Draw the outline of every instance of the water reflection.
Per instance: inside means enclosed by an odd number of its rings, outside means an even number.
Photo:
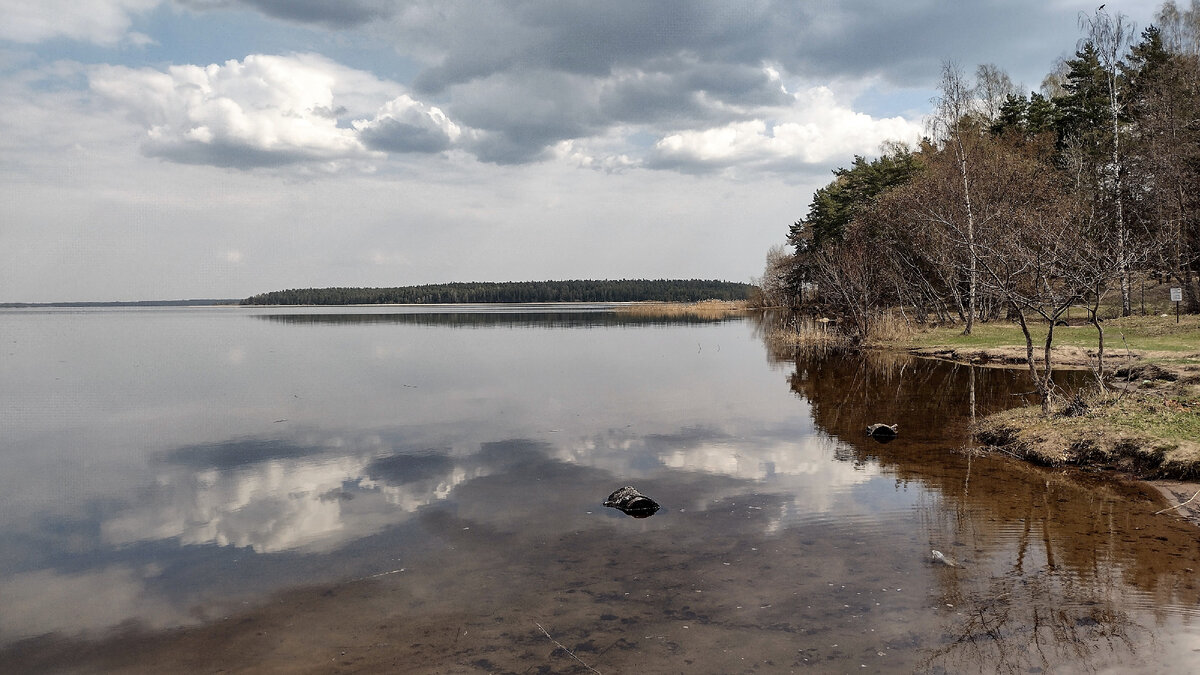
[[[321,597],[304,601],[365,636],[396,624],[475,640],[441,644],[426,635],[381,633],[365,642],[432,645],[434,661],[518,672],[546,665],[525,655],[545,636],[520,633],[533,617],[554,617],[555,638],[622,649],[581,651],[608,673],[654,664],[678,671],[702,662],[724,672],[741,672],[749,655],[766,670],[807,665],[842,671],[870,662],[882,670],[1017,671],[1177,665],[1194,643],[1200,544],[1191,525],[1152,513],[1167,504],[1146,488],[964,451],[971,416],[1014,405],[1028,389],[1021,373],[913,359],[770,349],[764,362],[759,323],[656,322],[653,331],[595,316],[497,314],[496,320],[364,310],[267,312],[258,309],[208,313],[99,313],[6,322],[17,359],[0,364],[15,390],[0,391],[4,409],[26,410],[21,390],[68,411],[53,424],[37,413],[20,416],[0,442],[6,472],[0,478],[0,642],[56,633],[62,637],[21,647],[47,660],[117,628],[124,640],[143,640],[147,630],[207,620],[286,588],[374,578],[390,609]],[[601,496],[630,484],[663,505],[653,518],[636,520],[600,506]],[[871,422],[900,423],[900,434],[885,446],[863,432]],[[952,567],[930,561],[934,548],[958,563]],[[276,597],[294,621],[290,590]]]
[[[328,552],[399,523],[422,507],[450,498],[461,484],[497,473],[541,477],[556,473],[559,464],[586,466],[616,477],[648,477],[667,471],[708,473],[758,485],[790,496],[764,528],[776,532],[792,518],[808,518],[833,510],[842,491],[880,475],[870,464],[829,462],[832,457],[850,458],[843,447],[822,434],[807,438],[802,445],[780,439],[786,428],[767,428],[753,435],[689,426],[671,433],[653,433],[641,436],[624,429],[548,442],[531,439],[473,442],[433,449],[416,443],[404,431],[383,431],[357,436],[309,431],[295,438],[243,438],[166,450],[155,458],[155,480],[99,525],[104,542],[118,547],[146,541],[172,540],[184,545],[216,544],[267,553],[287,551]],[[705,500],[694,497],[686,501],[702,508]]]
[[[872,461],[902,482],[916,481],[927,487],[918,513],[930,547],[952,554],[957,565],[933,565],[938,590],[934,605],[944,617],[944,645],[932,648],[923,666],[954,672],[973,670],[1012,672],[1099,668],[1112,656],[1131,655],[1149,640],[1169,613],[1193,618],[1200,598],[1194,578],[1200,556],[1194,526],[1153,515],[1164,502],[1156,490],[1072,471],[1045,470],[1002,457],[980,457],[960,449],[972,417],[1010,406],[1016,393],[1029,390],[1022,372],[948,364],[899,356],[863,358],[831,353],[817,358],[797,357],[790,381],[793,390],[810,401],[815,422],[853,447],[856,461]],[[886,447],[861,438],[862,415],[903,420],[902,433]],[[1080,386],[1085,374],[1060,373],[1061,386]]]
[[[380,518],[380,512],[395,506],[409,512],[444,495],[449,488],[436,483],[413,486],[387,486],[387,493],[364,482],[368,459],[344,455],[320,462],[293,460],[267,460],[238,469],[163,469],[156,486],[140,494],[138,499],[100,526],[106,542],[120,547],[141,541],[176,540],[182,545],[212,544],[248,548],[260,554],[291,550],[330,551],[350,540],[366,536],[398,521],[395,517]]]
[[[44,570],[18,573],[0,581],[0,596],[3,600],[4,611],[0,613],[0,635],[31,636],[59,632],[95,634],[112,626],[118,618],[135,617],[148,627],[163,628],[192,622],[191,618],[167,598],[149,590],[147,580],[157,576],[158,570],[152,565],[136,569],[122,565],[113,565],[98,569],[75,573]]]

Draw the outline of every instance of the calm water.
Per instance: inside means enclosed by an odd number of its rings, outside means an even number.
[[[1016,373],[896,357],[792,356],[764,348],[759,322],[641,321],[596,308],[440,308],[32,310],[0,312],[0,646],[0,664],[153,670],[153,659],[219,643],[231,669],[308,663],[417,672],[717,672],[857,671],[1191,672],[1200,658],[1200,530],[1155,511],[1169,505],[1151,489],[962,452],[969,416],[1015,404],[1028,388]],[[653,518],[634,519],[600,505],[612,489],[632,484],[664,506]],[[213,633],[215,624],[242,616],[263,626],[289,626],[284,638],[264,628]],[[900,423],[900,438],[882,445],[862,433],[869,422]]]

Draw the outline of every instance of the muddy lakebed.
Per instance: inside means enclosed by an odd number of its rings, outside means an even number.
[[[0,313],[3,433],[0,437],[0,672],[774,673],[787,672],[1192,672],[1200,655],[1200,528],[1162,509],[1173,504],[1148,484],[964,452],[971,417],[1018,404],[1029,387],[1020,371],[978,368],[902,355],[790,354],[768,349],[758,320],[651,319],[622,315],[605,306],[19,310]],[[628,484],[661,507],[637,519],[602,503]],[[871,423],[898,424],[898,436],[883,443],[864,432]]]

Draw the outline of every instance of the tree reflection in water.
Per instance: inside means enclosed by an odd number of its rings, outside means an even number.
[[[1127,612],[1117,608],[1111,595],[1088,584],[1075,584],[1072,579],[1044,571],[1029,575],[1015,570],[1009,573],[992,577],[978,588],[963,589],[957,581],[944,581],[945,593],[938,599],[951,615],[946,621],[944,639],[946,644],[930,653],[922,667],[949,672],[1038,672],[1069,663],[1079,670],[1094,670],[1111,656],[1132,656],[1137,650],[1137,645],[1152,635],[1150,630],[1134,621]],[[963,575],[962,569],[947,568],[939,573],[944,577]]]
[[[965,557],[957,567],[939,566],[935,573],[939,594],[932,602],[944,619],[942,646],[932,649],[923,665],[928,669],[949,672],[1034,672],[1052,670],[1068,663],[1081,670],[1093,670],[1112,657],[1131,657],[1154,635],[1151,629],[1135,620],[1123,607],[1125,599],[1120,568],[1107,563],[1108,556],[1102,545],[1093,560],[1059,561],[1055,536],[1047,519],[1037,516],[1066,486],[1048,484],[1040,505],[1031,500],[1023,517],[991,529],[996,519],[984,513],[974,513],[965,499],[940,499],[922,506],[921,517],[932,540],[944,541]],[[1091,565],[1089,570],[1075,565]]]
[[[1003,456],[970,452],[969,427],[976,417],[1022,403],[1020,393],[1030,391],[1024,372],[917,359],[901,353],[846,353],[833,350],[791,350],[765,338],[770,360],[792,370],[788,380],[794,392],[809,402],[816,425],[845,444],[847,462],[873,462],[896,476],[898,486],[914,481],[928,488],[920,507],[920,519],[930,547],[962,563],[956,566],[930,563],[937,591],[930,608],[944,617],[940,644],[929,647],[921,668],[935,672],[1035,672],[1064,669],[1090,671],[1154,657],[1155,626],[1175,616],[1189,617],[1200,600],[1193,578],[1200,565],[1200,549],[1193,524],[1153,515],[1167,503],[1151,486],[1074,470],[1037,467]],[[873,443],[861,433],[866,422],[899,420],[902,433],[888,445]],[[1059,386],[1083,386],[1087,373],[1057,373]],[[768,335],[778,318],[759,322],[759,336]]]

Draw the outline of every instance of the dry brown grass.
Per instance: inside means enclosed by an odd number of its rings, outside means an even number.
[[[647,317],[682,317],[689,316],[709,320],[717,320],[746,315],[749,310],[748,303],[744,301],[706,300],[692,303],[650,302],[640,302],[619,306],[616,311],[622,313],[634,316]]]
[[[870,326],[866,340],[867,345],[878,346],[910,342],[917,331],[914,325],[897,312],[888,311],[875,319]]]
[[[772,329],[765,336],[768,346],[774,349],[787,348],[827,348],[848,346],[851,340],[832,323],[806,316],[800,316],[788,321],[786,325]]]
[[[848,347],[855,345],[853,338],[843,330],[843,326],[836,320],[797,315],[780,325],[773,327],[766,336],[769,346],[776,347]],[[872,321],[867,337],[862,343],[869,347],[883,347],[909,342],[915,330],[899,313],[886,312]]]

